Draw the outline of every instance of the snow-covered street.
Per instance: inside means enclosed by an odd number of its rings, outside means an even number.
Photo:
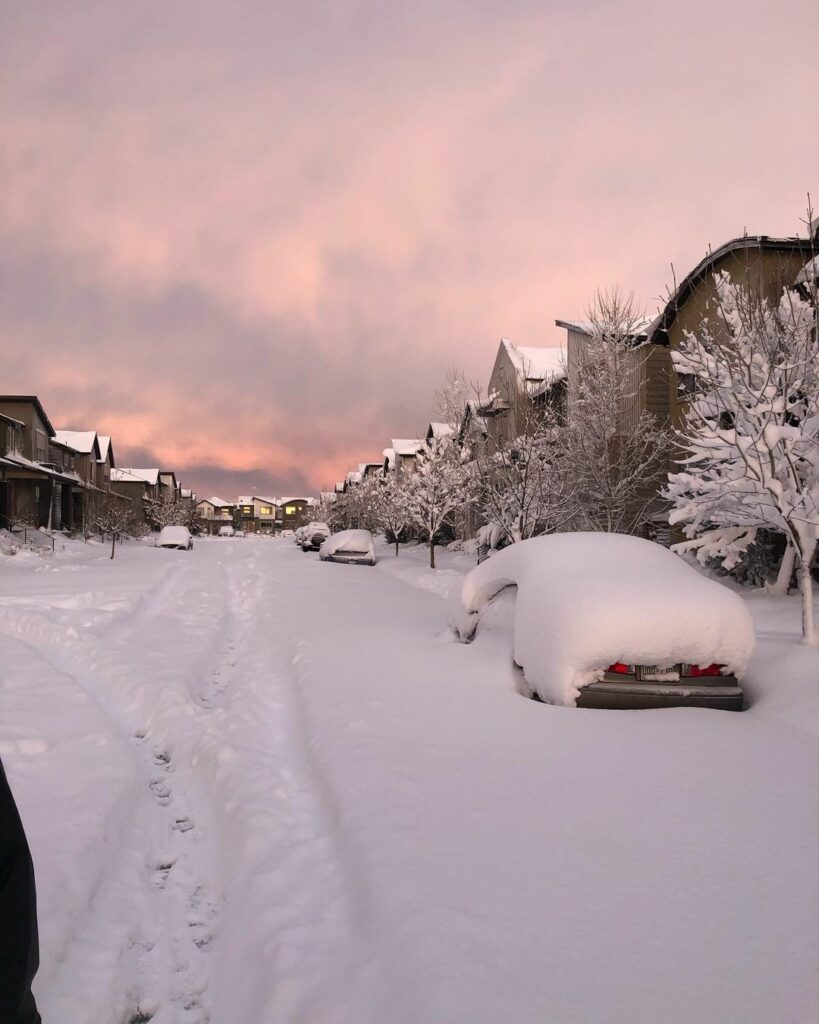
[[[816,1019],[819,954],[819,798],[819,652],[799,645],[799,599],[750,598],[760,638],[747,683],[754,705],[742,715],[692,709],[641,712],[590,711],[537,704],[518,695],[506,598],[472,645],[458,644],[448,628],[446,599],[473,561],[444,551],[437,572],[424,568],[425,550],[407,547],[396,560],[384,546],[376,569],[323,563],[283,539],[197,540],[191,553],[127,543],[110,562],[107,546],[76,544],[51,560],[25,554],[3,560],[0,585],[0,752],[26,826],[37,872],[42,965],[34,989],[46,1024],[252,1024],[474,1024],[807,1023]]]

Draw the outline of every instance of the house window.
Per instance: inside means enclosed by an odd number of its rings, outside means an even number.
[[[287,515],[294,515],[297,511],[297,507],[293,505],[288,505],[290,506],[286,506],[285,511]]]
[[[8,424],[6,430],[6,453],[19,453],[22,449],[22,431],[19,426],[12,424]]]
[[[35,447],[35,461],[43,462],[47,461],[48,441],[47,433],[39,429],[35,429],[34,433]]]
[[[268,516],[273,514],[273,510],[270,506],[266,506],[262,505],[260,509],[260,514]]]

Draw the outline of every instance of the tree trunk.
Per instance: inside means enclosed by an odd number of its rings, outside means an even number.
[[[802,598],[802,617],[803,643],[816,647],[817,643],[813,612],[813,587],[810,568],[812,557],[800,561],[799,572],[799,579]]]
[[[429,567],[432,569],[436,569],[435,562],[435,545],[434,540],[431,539],[429,543],[430,561]]]
[[[781,595],[786,595],[789,591],[791,579],[796,559],[796,551],[792,544],[788,542],[779,568],[777,578],[774,584],[770,585],[768,589],[770,593]]]
[[[115,552],[116,540],[117,536],[116,531],[112,531],[112,540],[111,559],[115,558]]]
[[[395,543],[395,557],[398,557],[399,551],[399,542],[396,536]]]

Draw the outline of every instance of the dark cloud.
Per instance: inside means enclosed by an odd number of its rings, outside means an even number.
[[[809,33],[812,5],[798,0],[786,20],[774,7],[731,0],[721,5],[658,3],[415,0],[400,5],[358,0],[327,4],[292,4],[254,0],[225,5],[107,2],[74,5],[44,2],[9,7],[0,36],[0,117],[5,128],[0,199],[0,329],[6,354],[4,388],[39,392],[59,425],[93,426],[113,433],[118,455],[130,449],[190,474],[196,488],[297,490],[329,483],[353,463],[377,456],[391,436],[413,435],[431,413],[431,397],[448,364],[461,364],[472,379],[488,374],[500,334],[534,345],[557,341],[554,317],[577,315],[596,287],[623,283],[651,306],[669,280],[669,264],[685,269],[711,244],[748,230],[776,234],[795,230],[819,151],[811,125],[818,70]]]

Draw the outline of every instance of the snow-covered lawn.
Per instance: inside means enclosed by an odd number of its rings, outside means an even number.
[[[749,598],[760,636],[746,683],[755,703],[743,715],[707,711],[607,712],[554,707],[524,700],[511,658],[511,598],[494,603],[473,645],[456,644],[447,624],[447,601],[473,560],[439,550],[437,572],[424,568],[426,549],[380,550],[376,569],[323,563],[286,540],[197,540],[191,553],[126,544],[111,562],[107,547],[79,544],[53,558],[0,558],[0,751],[27,827],[38,877],[42,965],[35,988],[46,1024],[121,1024],[130,1020],[224,1024],[527,1024],[552,1022],[765,1024],[815,1021],[819,951],[819,802],[819,652],[799,645],[799,599]]]

